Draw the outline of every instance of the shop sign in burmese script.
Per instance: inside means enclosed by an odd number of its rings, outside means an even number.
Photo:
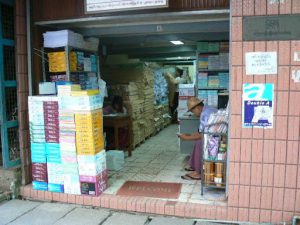
[[[300,14],[296,14],[292,15],[287,15],[265,16],[251,16],[243,18],[243,41],[257,41],[280,40],[300,40],[300,31],[299,27],[300,19]]]
[[[88,13],[92,13],[110,11],[135,10],[142,9],[155,8],[168,7],[168,0],[85,0],[85,12]]]

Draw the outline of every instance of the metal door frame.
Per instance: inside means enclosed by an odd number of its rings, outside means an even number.
[[[6,39],[2,38],[3,36],[2,31],[2,23],[0,23],[0,105],[2,106],[0,112],[1,137],[2,150],[3,166],[5,168],[9,168],[15,166],[20,165],[21,161],[20,156],[18,159],[14,160],[10,160],[8,141],[8,129],[14,127],[18,127],[18,117],[16,120],[12,121],[7,121],[6,109],[5,88],[8,87],[17,87],[17,81],[15,80],[7,81],[3,80],[5,79],[4,72],[4,65],[3,46],[14,46],[15,48],[15,41],[10,39]],[[2,7],[2,5],[7,5],[15,7],[14,6],[14,1],[4,0],[0,0],[0,7]],[[0,9],[0,19],[2,15],[2,12]]]

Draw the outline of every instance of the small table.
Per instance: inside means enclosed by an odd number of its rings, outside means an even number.
[[[120,148],[119,143],[119,128],[126,127],[128,127],[129,143],[129,145],[127,149],[126,150],[128,151],[128,155],[131,156],[133,148],[132,127],[131,117],[128,115],[115,115],[111,114],[113,115],[104,115],[103,118],[103,124],[104,128],[113,128],[114,130],[114,141],[115,146],[117,149]]]

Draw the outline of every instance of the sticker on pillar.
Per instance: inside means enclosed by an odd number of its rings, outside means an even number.
[[[258,75],[273,74],[277,74],[277,52],[249,52],[247,53],[246,54],[246,75]]]
[[[296,62],[300,62],[300,52],[294,52],[294,61]]]
[[[292,80],[296,83],[300,82],[300,70],[292,70]]]
[[[268,0],[268,4],[277,4],[281,3],[282,4],[286,2],[286,0]]]
[[[243,95],[242,99],[243,103],[242,115],[243,125],[244,128],[249,128],[253,127],[258,128],[273,128],[273,105],[274,89],[274,85],[270,83],[264,84],[243,84]]]

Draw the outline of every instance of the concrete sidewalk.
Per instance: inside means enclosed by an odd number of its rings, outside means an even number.
[[[31,201],[19,200],[13,200],[0,203],[0,225],[53,225],[120,225],[213,225],[222,224],[220,223],[216,223],[197,221],[190,219],[177,218],[158,216],[154,216],[147,214],[134,214],[117,211],[114,211],[106,209],[97,209],[89,207],[85,207],[78,205]]]

